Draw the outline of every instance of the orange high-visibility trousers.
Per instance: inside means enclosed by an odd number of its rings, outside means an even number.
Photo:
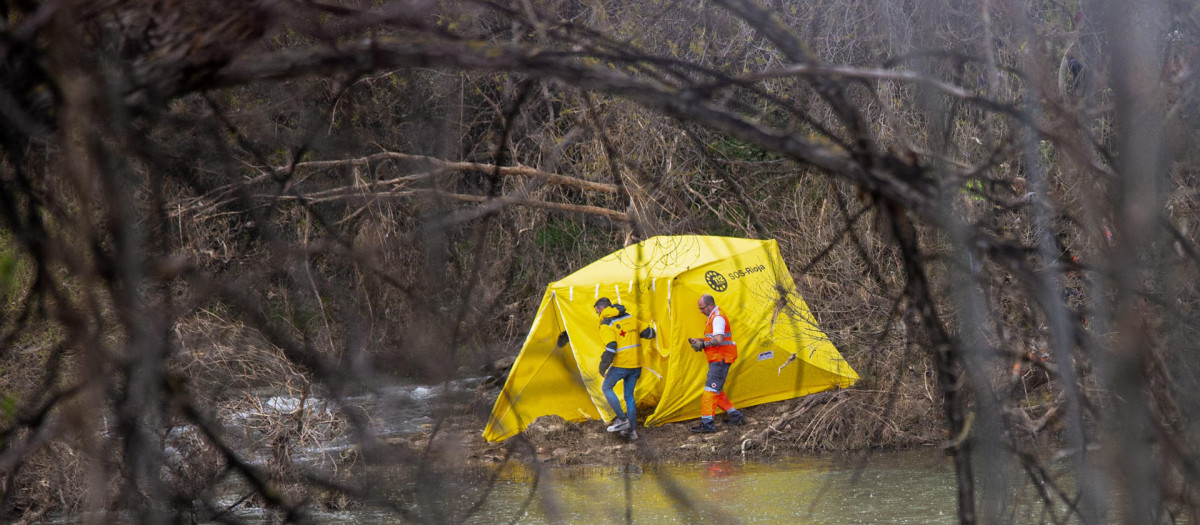
[[[713,416],[715,413],[714,405],[722,409],[723,411],[728,412],[732,410],[733,406],[726,395],[723,391],[715,393],[706,390],[702,393],[701,404],[701,416]]]

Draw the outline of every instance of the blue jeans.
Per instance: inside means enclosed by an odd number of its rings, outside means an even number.
[[[636,406],[634,398],[634,392],[637,380],[640,376],[641,368],[632,368],[610,367],[602,385],[602,390],[609,404],[618,417],[624,417],[629,421],[631,429],[635,427],[636,421]],[[623,412],[619,401],[614,391],[616,382],[624,380],[624,396],[628,414]]]

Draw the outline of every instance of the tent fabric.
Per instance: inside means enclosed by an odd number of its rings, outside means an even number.
[[[702,353],[693,351],[686,340],[703,334],[706,317],[696,309],[701,294],[711,294],[730,321],[739,356],[729,372],[725,392],[735,406],[742,408],[851,385],[859,378],[819,327],[799,293],[774,241],[707,236],[662,236],[620,249],[549,285],[532,326],[498,398],[483,435],[490,442],[515,436],[540,416],[557,415],[568,421],[610,420],[615,416],[601,393],[602,378],[597,370],[603,347],[593,303],[602,296],[628,307],[643,326],[655,327],[657,338],[643,341],[643,372],[634,392],[639,414],[646,414],[645,426],[697,418],[707,364]],[[570,342],[561,348],[555,343],[565,330]]]

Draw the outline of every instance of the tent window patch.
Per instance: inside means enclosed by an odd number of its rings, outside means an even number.
[[[765,351],[758,354],[758,360],[760,361],[770,359],[774,357],[774,353],[772,349],[768,351]]]

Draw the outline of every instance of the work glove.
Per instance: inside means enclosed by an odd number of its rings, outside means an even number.
[[[599,373],[601,376],[605,376],[614,358],[615,354],[614,352],[605,351],[602,355],[599,366]]]
[[[567,332],[565,330],[559,334],[557,341],[557,348],[561,348],[565,346],[569,343],[569,337]]]
[[[651,339],[655,338],[656,334],[652,327],[648,327],[643,330],[639,334],[641,338],[646,339]]]
[[[703,350],[704,346],[704,341],[700,339],[690,338],[689,343],[694,351],[699,351]]]

